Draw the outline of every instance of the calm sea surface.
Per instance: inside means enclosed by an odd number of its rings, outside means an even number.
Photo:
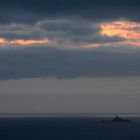
[[[10,117],[4,118],[6,117],[1,117],[0,120],[0,140],[140,140],[140,118],[126,118],[134,121],[130,123],[117,123],[105,122],[101,122],[101,120],[105,119],[109,120],[112,118],[104,117]]]

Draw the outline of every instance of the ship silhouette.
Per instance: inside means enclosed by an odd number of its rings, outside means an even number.
[[[102,120],[102,122],[107,122],[120,123],[131,122],[133,121],[121,118],[117,115],[116,116],[116,117],[109,121],[107,120]]]

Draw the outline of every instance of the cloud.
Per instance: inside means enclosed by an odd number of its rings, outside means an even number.
[[[25,24],[18,24],[14,23],[12,24],[0,25],[0,31],[1,45],[12,45],[37,44],[41,43],[44,44],[48,42],[49,40],[49,46],[63,48],[73,48],[77,47],[81,48],[86,42],[93,42],[95,36],[97,40],[98,36],[98,23],[92,22],[90,20],[86,20],[82,18],[76,18],[72,17],[70,18],[64,18],[48,19],[41,21],[39,21],[31,25]]]
[[[121,77],[130,76],[140,76],[140,69],[139,65],[140,57],[140,49],[126,51],[126,49],[124,49],[118,48],[117,50],[112,48],[112,49],[107,48],[87,49],[82,50],[78,49],[71,50],[51,48],[41,47],[37,47],[35,48],[28,48],[8,49],[4,49],[0,51],[0,80],[14,79],[29,78],[33,78],[37,77],[41,78],[54,77],[58,79],[69,79],[81,77],[106,77],[123,76]]]
[[[73,0],[69,1],[61,0],[35,0],[25,1],[19,0],[6,0],[0,3],[0,75],[0,79],[11,79],[37,77],[46,77],[67,78],[85,77],[106,76],[140,76],[139,60],[140,52],[139,48],[140,44],[140,21],[138,13],[140,13],[140,2],[133,0],[134,1],[128,0],[127,2],[107,0],[104,1],[100,0]],[[123,17],[123,20],[119,20]]]
[[[66,18],[56,18],[43,20],[36,22],[35,23],[31,25],[27,24],[18,24],[14,23],[12,24],[0,25],[0,44],[4,46],[11,45],[22,45],[42,44],[46,44],[50,47],[65,48],[71,49],[72,48],[92,48],[103,47],[134,46],[138,46],[140,45],[139,40],[139,26],[140,24],[137,22],[123,21],[119,21],[107,22],[101,21],[99,22],[83,18],[68,17]],[[127,39],[126,36],[130,36]]]
[[[0,24],[4,24],[2,25],[14,23],[19,24],[28,24],[32,25],[37,22],[45,20],[49,18],[58,18],[77,17],[81,17],[87,19],[96,21],[109,20],[114,20],[123,17],[127,19],[132,19],[130,20],[135,21],[139,22],[140,21],[139,17],[140,9],[140,2],[137,0],[128,0],[127,2],[119,0],[115,1],[111,0],[73,0],[69,1],[61,0],[33,0],[27,1],[29,0],[12,0],[12,2],[9,0],[1,0],[0,3]]]
[[[101,30],[100,32],[101,36],[115,37],[119,37],[125,40],[121,42],[119,42],[120,47],[121,46],[125,46],[129,45],[137,47],[140,47],[140,23],[122,20],[123,21],[117,21],[111,22],[103,23],[102,22],[100,26]],[[105,46],[108,44],[103,45]],[[110,46],[112,45],[111,43]]]

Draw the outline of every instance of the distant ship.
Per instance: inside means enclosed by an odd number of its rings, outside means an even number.
[[[118,117],[116,114],[116,117],[110,121],[104,120],[101,121],[104,122],[109,122],[120,123],[129,122],[133,122],[130,120],[125,119]]]

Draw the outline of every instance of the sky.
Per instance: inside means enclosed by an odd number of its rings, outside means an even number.
[[[139,16],[140,8],[140,1],[136,0],[129,0],[125,1],[117,0],[73,0],[69,1],[65,0],[0,0],[0,102],[0,113],[85,113],[103,113],[110,112],[115,113],[119,112],[132,113],[139,113],[140,99],[139,91],[140,71],[140,20]]]

